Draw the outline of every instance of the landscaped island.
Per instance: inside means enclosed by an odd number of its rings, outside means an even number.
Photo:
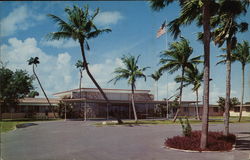
[[[201,151],[228,151],[232,150],[236,140],[236,136],[233,134],[229,134],[229,136],[224,136],[222,132],[208,132],[208,145],[206,149],[204,150],[201,149],[200,146],[201,131],[193,131],[190,136],[177,136],[170,138],[169,138],[165,141],[165,145],[170,148],[180,149],[184,150]]]

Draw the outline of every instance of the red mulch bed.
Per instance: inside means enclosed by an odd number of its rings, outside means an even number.
[[[192,136],[187,137],[183,136],[177,136],[170,138],[169,138],[165,141],[165,145],[168,147],[179,149],[188,150],[202,151],[200,147],[201,131],[193,131],[191,135]],[[233,134],[229,134],[229,136],[224,136],[222,132],[209,132],[208,135],[208,145],[206,149],[203,151],[228,151],[232,150],[233,144],[235,144],[236,138],[237,137]]]

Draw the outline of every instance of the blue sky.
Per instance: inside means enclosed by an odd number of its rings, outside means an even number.
[[[112,29],[112,33],[105,33],[97,38],[89,40],[91,50],[87,52],[87,57],[90,65],[90,69],[97,80],[103,88],[121,88],[130,89],[126,81],[119,82],[115,85],[107,82],[113,77],[112,73],[116,67],[122,66],[120,58],[123,54],[140,55],[139,65],[143,67],[147,66],[152,67],[145,72],[148,76],[161,66],[158,65],[160,52],[166,49],[166,44],[175,41],[169,33],[156,40],[156,32],[165,19],[169,22],[178,16],[179,8],[177,4],[173,4],[159,12],[152,11],[147,1],[117,2],[113,1],[95,2],[23,2],[16,2],[1,2],[0,9],[1,29],[1,48],[0,57],[2,61],[7,62],[7,66],[13,70],[18,69],[26,69],[31,73],[31,66],[27,66],[27,59],[33,56],[38,56],[41,62],[38,67],[37,71],[46,90],[51,98],[53,93],[67,90],[77,88],[79,84],[79,76],[78,71],[74,65],[78,59],[81,59],[80,48],[78,44],[72,40],[50,41],[45,40],[46,34],[57,30],[57,26],[45,15],[50,14],[54,14],[65,19],[67,15],[63,12],[65,7],[70,7],[74,4],[81,6],[88,4],[92,11],[98,7],[101,11],[95,22],[99,28],[108,28]],[[221,50],[216,47],[211,42],[211,78],[214,80],[211,82],[210,103],[215,103],[219,96],[225,96],[225,65],[214,66],[218,60],[216,56],[222,53]],[[174,94],[178,85],[173,80],[176,75],[181,73],[177,72],[171,75],[164,74],[159,81],[159,99]],[[202,30],[193,24],[182,29],[182,36],[188,39],[194,50],[192,57],[203,54],[203,47],[201,43],[196,40],[196,33]],[[240,64],[236,62],[232,67],[232,95],[240,98],[241,80],[241,69]],[[155,85],[153,80],[148,78],[146,82],[140,79],[137,83],[137,89],[150,89],[155,95]],[[245,100],[250,102],[250,71],[248,65],[246,71],[246,89]],[[194,100],[195,96],[188,87],[184,89],[184,100]],[[86,87],[95,87],[85,73],[82,86]],[[243,34],[238,34],[238,41],[246,40],[250,41],[250,31]],[[248,22],[250,18],[250,12],[244,17],[239,18]],[[35,82],[38,92],[40,90],[36,82]],[[200,92],[202,96],[202,86]]]

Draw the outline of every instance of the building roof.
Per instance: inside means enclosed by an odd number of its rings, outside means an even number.
[[[45,98],[22,98],[24,99],[19,99],[19,105],[48,105],[47,99]],[[54,105],[59,103],[60,99],[56,98],[49,98],[50,103]]]
[[[106,93],[131,93],[131,90],[129,89],[116,89],[102,88],[102,90]],[[52,94],[55,96],[69,95],[74,92],[80,92],[80,91],[79,87],[78,89],[74,89],[66,91],[59,92]],[[85,92],[83,91],[94,92],[98,92],[100,91],[96,88],[81,88],[82,91]],[[133,92],[138,93],[148,93],[151,91],[149,90],[136,90]]]
[[[250,107],[250,104],[243,104],[242,106],[245,107]],[[236,105],[233,107],[239,107],[242,105]]]
[[[87,99],[87,100],[84,98],[78,98],[74,99],[62,99],[62,101],[66,102],[70,102],[68,103],[73,102],[71,103],[76,102],[81,102],[81,100],[84,104],[85,101],[88,102],[102,103],[106,103],[106,100],[101,100],[91,99]],[[142,101],[135,101],[135,103],[141,103],[156,104],[164,104],[168,103],[165,101],[161,101],[149,100],[146,100]],[[111,103],[131,103],[131,100],[110,100]],[[194,103],[197,101],[182,101],[182,103]],[[169,101],[169,103],[170,103],[174,101]]]

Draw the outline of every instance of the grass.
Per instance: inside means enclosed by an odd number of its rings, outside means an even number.
[[[47,119],[49,120],[41,119],[17,119],[13,120],[9,119],[3,119],[5,120],[1,120],[0,123],[0,133],[2,133],[10,131],[15,129],[17,124],[22,124],[30,122],[39,121],[50,121],[59,120],[57,119]]]
[[[176,122],[174,122],[171,120],[138,120],[137,123],[133,120],[125,120],[123,124],[119,124],[115,122],[106,122],[106,124],[104,124],[101,122],[95,123],[96,126],[100,126],[111,125],[111,126],[118,125],[137,125],[146,124],[150,125],[171,124],[179,124],[179,120],[177,118]],[[223,123],[224,121],[222,116],[212,116],[214,117],[209,117],[209,123],[212,124],[216,124]],[[238,117],[230,117],[230,123],[250,123],[250,117],[242,117],[242,118],[241,122],[238,122]],[[192,117],[188,117],[189,119],[190,124],[199,124],[202,122],[199,120],[197,120]]]
[[[179,125],[179,120],[176,120],[176,122],[174,122],[171,120],[138,120],[137,123],[133,120],[125,120],[123,124],[119,124],[115,122],[106,122],[106,124],[102,124],[102,122],[95,123],[95,125],[99,126],[108,125],[136,125],[147,124],[151,125],[164,124],[176,124],[178,123]],[[196,123],[200,123],[200,121],[196,120],[190,120],[190,123],[194,124]]]
[[[17,124],[20,124],[27,123],[27,121],[0,121],[0,132],[2,133],[10,131],[15,129]]]

